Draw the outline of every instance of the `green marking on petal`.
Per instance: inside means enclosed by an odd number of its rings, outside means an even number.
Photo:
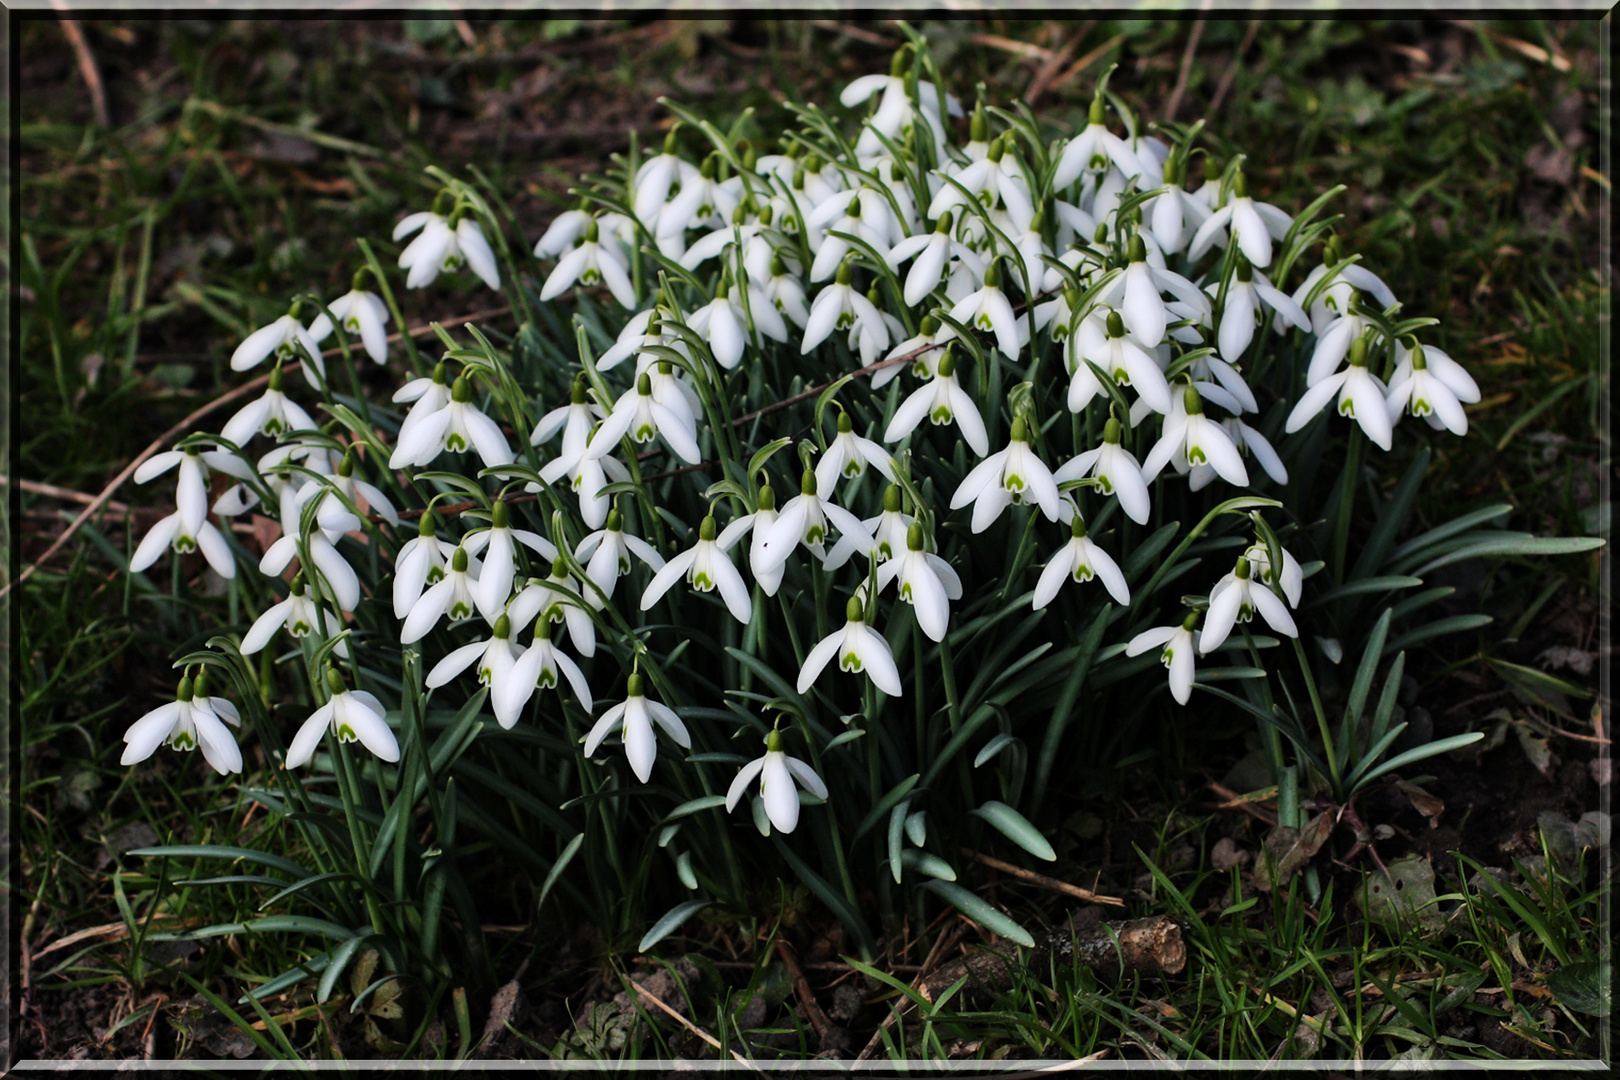
[[[840,665],[842,670],[849,672],[860,672],[862,669],[862,660],[852,651],[840,657]]]

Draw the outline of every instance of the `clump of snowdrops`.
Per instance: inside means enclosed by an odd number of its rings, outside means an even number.
[[[1477,385],[1335,233],[1331,190],[1305,208],[1276,207],[1257,196],[1258,160],[1213,149],[1200,124],[1147,126],[1101,83],[1080,131],[1056,140],[1027,109],[958,102],[915,37],[887,73],[856,79],[833,113],[806,106],[780,142],[761,146],[746,114],[729,133],[681,109],[662,145],[632,151],[529,242],[491,187],[432,170],[438,197],[397,225],[397,272],[363,239],[350,293],[302,298],[235,350],[232,369],[269,375],[262,397],[141,467],[140,483],[174,469],[177,508],[138,543],[131,572],[195,551],[233,587],[244,621],[181,658],[178,695],[128,730],[126,765],[167,744],[237,773],[244,714],[269,766],[245,795],[290,818],[302,849],[258,856],[285,893],[275,929],[320,935],[325,950],[255,993],[317,974],[322,998],[361,950],[379,949],[387,969],[452,975],[454,956],[480,957],[478,941],[440,932],[446,902],[479,925],[470,881],[526,881],[645,949],[711,902],[736,912],[778,903],[777,877],[805,886],[844,924],[848,952],[872,955],[880,929],[948,903],[1016,942],[1028,933],[972,890],[964,848],[1051,861],[1052,807],[1136,744],[1131,733],[1208,689],[1197,723],[1252,714],[1290,816],[1303,785],[1343,798],[1389,766],[1397,655],[1377,708],[1365,708],[1390,633],[1436,596],[1392,610],[1386,601],[1486,521],[1468,521],[1427,545],[1391,547],[1422,478],[1423,452],[1387,503],[1368,503],[1396,440],[1465,434]],[[388,332],[408,325],[402,301],[467,274],[511,303],[511,318],[435,327],[432,351]],[[279,521],[282,536],[259,554],[214,521],[253,512]],[[400,372],[390,408],[360,392],[364,365]],[[174,859],[242,858],[239,848],[151,848]],[[1358,499],[1372,535],[1351,541]],[[231,481],[209,507],[210,473]]]

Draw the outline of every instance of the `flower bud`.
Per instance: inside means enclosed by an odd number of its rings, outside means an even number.
[[[837,271],[836,282],[838,285],[847,286],[851,285],[853,278],[853,257],[846,257],[840,264]]]
[[[946,349],[937,366],[937,373],[941,376],[948,378],[954,376],[956,368],[956,362],[953,343],[947,345]]]
[[[852,420],[847,412],[840,412],[838,422],[838,430],[839,434],[853,433],[853,424]]]
[[[637,377],[637,393],[641,396],[650,396],[652,392],[651,390],[650,373],[644,372]]]
[[[952,210],[948,209],[942,212],[936,223],[935,233],[941,235],[949,235],[953,226],[955,218]]]
[[[767,753],[779,753],[783,752],[783,737],[779,729],[774,728],[767,734],[766,741],[766,745]]]
[[[352,477],[354,470],[354,457],[352,448],[346,451],[337,468],[337,475],[344,478],[348,478]]]
[[[1128,258],[1130,262],[1145,262],[1147,257],[1145,243],[1139,234],[1133,234],[1128,247]]]
[[[1104,436],[1104,442],[1109,444],[1120,445],[1122,426],[1118,420],[1111,416],[1105,423]]]
[[[1353,367],[1365,367],[1367,361],[1368,343],[1367,338],[1364,334],[1352,341],[1349,350],[1349,364]]]
[[[807,466],[804,470],[801,477],[801,494],[810,497],[815,497],[818,493],[818,485],[814,470]]]
[[[187,702],[193,700],[194,694],[194,686],[193,681],[188,675],[180,680],[177,688],[176,697],[178,701]]]
[[[1088,125],[1099,125],[1104,122],[1105,114],[1105,102],[1102,96],[1098,95],[1092,100],[1088,114]]]

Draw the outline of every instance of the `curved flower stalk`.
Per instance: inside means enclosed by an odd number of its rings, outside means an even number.
[[[1286,433],[1293,433],[1301,429],[1337,396],[1337,410],[1340,415],[1353,418],[1376,445],[1387,452],[1392,446],[1392,419],[1386,401],[1387,390],[1381,380],[1369,370],[1366,364],[1367,340],[1363,337],[1355,340],[1350,349],[1349,365],[1345,370],[1326,377],[1308,387],[1288,416],[1285,426]]]
[[[949,601],[962,599],[963,593],[962,583],[955,571],[943,558],[924,550],[923,525],[914,522],[908,527],[906,547],[901,554],[882,563],[878,570],[877,587],[880,592],[891,581],[898,580],[900,598],[914,607],[918,625],[931,640],[938,642],[944,639],[949,619]]]
[[[401,645],[410,644],[424,637],[443,616],[448,615],[451,624],[471,617],[477,611],[475,586],[481,565],[472,559],[464,547],[457,547],[451,556],[449,569],[441,580],[429,587],[411,606],[405,617],[400,636]]]
[[[622,514],[615,508],[607,514],[605,528],[587,535],[575,549],[574,558],[585,563],[586,577],[601,590],[586,590],[581,593],[592,609],[599,609],[612,598],[618,578],[630,572],[632,553],[655,572],[665,567],[665,560],[643,539],[624,533]]]
[[[1130,519],[1140,524],[1146,524],[1151,509],[1149,494],[1141,466],[1132,453],[1120,444],[1122,425],[1112,417],[1104,425],[1104,440],[1102,445],[1079,454],[1053,473],[1054,482],[1061,484],[1093,476],[1102,495],[1118,495],[1121,508]]]
[[[617,732],[621,738],[628,763],[639,781],[647,783],[657,754],[657,745],[653,727],[655,723],[681,749],[690,749],[690,737],[684,725],[675,712],[666,705],[647,699],[643,693],[643,677],[637,672],[629,675],[626,700],[610,708],[595,724],[585,740],[584,754],[591,757],[608,735]]]
[[[700,523],[699,538],[692,548],[675,556],[659,568],[641,597],[640,610],[648,611],[681,576],[697,591],[708,592],[718,589],[731,615],[745,625],[751,620],[752,604],[748,589],[739,572],[728,557],[729,544],[723,544],[717,538],[717,525],[711,514]],[[731,543],[740,538],[741,531],[733,533],[729,530]]]
[[[1208,464],[1224,480],[1237,486],[1248,486],[1249,478],[1241,456],[1226,429],[1205,415],[1199,390],[1189,385],[1181,395],[1183,408],[1174,410],[1166,417],[1161,437],[1144,460],[1142,468],[1144,481],[1152,482],[1167,464],[1174,464],[1178,472],[1200,464]]]
[[[462,546],[471,555],[482,554],[482,565],[474,594],[480,613],[486,621],[493,622],[505,608],[511,596],[516,570],[516,544],[521,543],[549,561],[557,559],[557,549],[551,541],[531,531],[513,528],[510,523],[510,512],[507,502],[497,499],[493,505],[490,528],[471,532],[463,537]]]
[[[807,655],[797,682],[797,689],[800,694],[806,693],[826,666],[836,657],[842,671],[866,674],[877,688],[893,698],[903,696],[897,667],[886,639],[865,623],[863,603],[852,597],[846,605],[846,626],[821,640]]]
[[[391,469],[426,466],[447,449],[456,452],[476,451],[487,467],[506,465],[513,461],[513,455],[498,425],[472,404],[472,386],[464,374],[452,384],[449,403],[425,417],[407,432],[403,426],[389,463]]]
[[[801,808],[797,787],[802,787],[824,801],[829,795],[824,783],[808,764],[785,753],[779,729],[773,728],[766,738],[766,751],[764,756],[743,766],[728,789],[725,805],[728,813],[732,812],[749,786],[757,777],[759,782],[758,794],[772,827],[784,834],[791,833],[797,825]]]
[[[205,760],[220,775],[240,772],[242,765],[241,749],[225,724],[239,725],[240,719],[235,706],[225,698],[207,696],[205,671],[194,680],[186,676],[179,682],[175,700],[148,712],[132,724],[123,737],[126,746],[119,763],[126,766],[145,760],[161,745],[166,744],[179,751],[202,750]]]
[[[460,210],[447,219],[434,211],[412,213],[400,221],[394,230],[393,238],[396,242],[420,229],[420,234],[400,254],[398,266],[408,271],[407,288],[421,288],[432,284],[443,270],[455,270],[467,265],[490,289],[499,291],[501,284],[497,260],[478,222]]]
[[[911,394],[895,412],[883,437],[884,442],[895,442],[907,437],[926,416],[935,427],[955,422],[963,439],[977,456],[983,457],[988,451],[988,436],[982,419],[971,397],[961,386],[956,376],[956,363],[953,350],[948,348],[940,360],[935,375]]]
[[[1158,627],[1136,635],[1127,645],[1126,655],[1133,657],[1161,647],[1161,662],[1168,669],[1169,683],[1172,695],[1179,704],[1185,705],[1189,699],[1195,671],[1195,654],[1198,650],[1199,635],[1194,629],[1198,620],[1198,612],[1191,612],[1179,627]]]
[[[491,692],[491,702],[496,719],[505,730],[512,728],[536,690],[558,687],[559,677],[566,678],[583,708],[589,713],[595,708],[588,683],[579,667],[565,654],[556,648],[551,639],[551,619],[543,615],[535,621],[535,635],[532,645],[519,656],[506,676]]]
[[[787,501],[776,520],[767,527],[762,537],[759,522],[754,525],[758,555],[751,559],[757,579],[762,571],[779,572],[791,554],[801,543],[823,562],[828,558],[824,547],[829,525],[844,536],[853,538],[863,551],[875,548],[875,541],[855,515],[820,495],[816,473],[807,467],[801,476],[801,493]]]
[[[236,412],[221,429],[221,437],[239,446],[244,446],[256,435],[261,434],[278,438],[287,432],[316,429],[316,423],[302,407],[286,397],[283,391],[282,367],[278,364],[272,371],[265,394]]]
[[[309,386],[320,389],[326,378],[324,363],[318,341],[301,323],[296,316],[297,306],[296,302],[292,311],[269,324],[256,330],[240,343],[232,354],[230,365],[233,371],[247,371],[273,356],[278,362],[303,361],[302,369]],[[298,355],[300,347],[305,355]]]
[[[386,710],[375,696],[363,691],[348,691],[335,669],[329,667],[325,673],[331,697],[303,723],[288,749],[284,767],[290,769],[301,767],[311,760],[322,736],[329,731],[341,742],[360,742],[381,760],[392,763],[400,760],[397,740],[386,720]]]
[[[1288,637],[1298,637],[1298,631],[1285,603],[1267,584],[1252,577],[1253,562],[1246,552],[1238,559],[1234,570],[1223,577],[1211,590],[1208,609],[1199,641],[1199,654],[1206,655],[1224,643],[1237,623],[1247,623],[1257,611],[1272,629]]]
[[[1059,517],[1058,489],[1050,471],[1035,454],[1028,441],[1028,425],[1022,416],[1013,421],[1008,447],[988,457],[967,474],[952,497],[950,509],[959,509],[973,502],[972,532],[983,532],[1009,505],[1032,502],[1053,522]]]
[[[284,628],[292,638],[301,638],[315,632],[322,639],[332,639],[343,629],[343,623],[330,609],[318,607],[310,596],[303,575],[294,576],[288,597],[265,610],[251,625],[241,641],[239,650],[245,657],[257,653],[272,641],[278,631]],[[334,650],[339,657],[347,659],[349,652],[347,641],[339,641]]]
[[[379,295],[360,288],[365,269],[357,272],[350,292],[333,300],[324,311],[317,315],[308,328],[309,337],[319,344],[334,332],[334,317],[342,326],[346,334],[358,339],[376,364],[386,364],[388,352],[387,324],[390,320],[390,313]]]
[[[1065,546],[1055,553],[1038,580],[1033,596],[1033,608],[1038,610],[1046,606],[1054,599],[1066,580],[1083,583],[1094,578],[1099,579],[1116,603],[1127,607],[1130,602],[1130,592],[1122,572],[1113,558],[1089,538],[1084,520],[1071,503],[1066,506],[1071,515],[1071,537]]]
[[[1423,418],[1428,425],[1436,430],[1447,429],[1460,436],[1467,434],[1468,422],[1462,403],[1477,403],[1480,399],[1479,387],[1463,368],[1442,351],[1431,346],[1417,345],[1408,351],[1403,344],[1396,343],[1397,364],[1388,387],[1386,405],[1391,425],[1405,412]]]

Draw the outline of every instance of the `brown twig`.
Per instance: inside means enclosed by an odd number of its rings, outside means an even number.
[[[1219,809],[1235,809],[1242,810],[1266,824],[1274,827],[1277,823],[1276,816],[1253,802],[1245,799],[1241,794],[1233,791],[1214,781],[1209,781],[1206,786],[1225,801],[1220,805]]]
[[[1121,32],[1073,62],[1068,68],[1051,83],[1049,89],[1057,90],[1068,84],[1073,78],[1122,42],[1126,36]]]
[[[776,938],[776,949],[794,985],[796,994],[807,1018],[815,1031],[824,1049],[837,1039],[830,1022],[815,999],[814,994],[798,964],[792,948],[784,939]]]
[[[1123,899],[1098,894],[1060,880],[1025,869],[963,846],[961,850],[967,856],[982,864],[1015,877],[1021,880],[1059,891],[1091,903],[1103,904],[1124,907]]]
[[[1258,34],[1261,24],[1261,20],[1251,20],[1244,37],[1222,77],[1211,100],[1206,114],[1213,116],[1219,109],[1235,78],[1236,71]]]
[[[901,42],[869,30],[850,24],[826,19],[812,20],[812,26],[885,48],[897,48]]]
[[[1188,83],[1192,64],[1205,27],[1205,20],[1195,20],[1182,56],[1179,72],[1165,109],[1164,120],[1174,120]]]
[[[1032,79],[1024,98],[1025,102],[1032,107],[1036,105],[1040,97],[1045,93],[1056,76],[1074,50],[1090,31],[1092,24],[1088,22],[1082,22],[1066,42],[1058,49],[1050,54]]]
[[[110,111],[105,90],[96,61],[82,32],[77,21],[63,16],[67,10],[64,0],[52,0],[59,13],[59,22],[76,56],[79,69],[91,98],[93,113],[97,126],[104,129],[111,127]]]
[[[728,1049],[702,1028],[696,1025],[632,979],[631,984],[639,995],[682,1025],[690,1032],[716,1050]],[[733,1059],[742,1064],[751,1068],[751,1063],[732,1049],[730,1053]]]

